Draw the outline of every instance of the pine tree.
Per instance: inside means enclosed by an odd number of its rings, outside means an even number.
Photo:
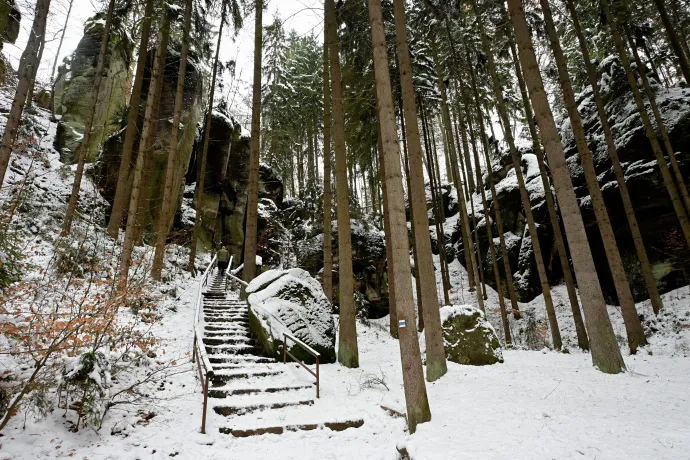
[[[154,0],[146,0],[144,15],[142,19],[139,53],[137,60],[137,66],[129,102],[127,124],[118,174],[118,178],[112,207],[107,230],[108,234],[114,239],[118,237],[119,231],[123,218],[125,206],[129,197],[129,189],[131,176],[130,174],[133,148],[138,129],[137,122],[139,115],[142,89],[146,64],[153,11]]]
[[[157,101],[162,88],[164,73],[165,61],[170,33],[170,26],[173,16],[173,11],[166,8],[159,32],[158,41],[149,89],[143,125],[136,164],[133,173],[132,187],[127,217],[127,222],[119,271],[120,282],[123,287],[127,282],[133,249],[136,241],[140,215],[139,216],[140,199],[142,192],[142,188],[146,186],[144,179],[144,171],[152,145],[155,118],[154,113],[157,109]]]
[[[247,205],[245,239],[243,277],[244,281],[249,282],[256,276],[257,235],[258,227],[259,169],[260,143],[261,109],[261,79],[262,39],[263,27],[262,23],[263,11],[263,0],[255,0],[255,37],[254,72],[251,134],[249,168],[249,179]]]
[[[333,286],[332,275],[333,269],[332,236],[331,220],[332,214],[332,190],[331,179],[332,175],[331,158],[332,147],[331,136],[331,93],[330,80],[329,49],[326,34],[324,34],[323,57],[323,98],[324,114],[323,143],[324,147],[323,152],[323,189],[324,193],[323,202],[323,217],[324,221],[323,246],[324,257],[323,280],[324,291],[329,301],[333,302]]]
[[[571,251],[575,273],[580,291],[590,343],[593,364],[605,373],[621,373],[625,367],[606,308],[605,302],[597,274],[579,207],[574,191],[563,148],[544,87],[521,0],[507,0],[523,71],[551,169],[558,200],[561,207],[566,235]]]
[[[386,173],[386,179],[391,238],[394,247],[392,249],[398,317],[400,325],[399,338],[407,412],[407,420],[410,433],[414,433],[418,424],[429,421],[431,417],[422,370],[422,366],[417,331],[413,326],[415,317],[410,274],[410,264],[400,159],[400,149],[396,126],[388,63],[387,49],[380,0],[369,0],[369,7],[378,107]],[[396,15],[400,18],[400,12]]]
[[[350,221],[348,175],[348,168],[345,149],[345,137],[343,101],[341,82],[341,74],[338,39],[336,27],[336,14],[333,0],[325,0],[326,33],[328,38],[331,67],[331,78],[334,130],[334,145],[336,164],[337,220],[338,226],[339,264],[339,336],[338,359],[342,365],[352,368],[359,366],[359,357],[357,344],[356,319],[354,301],[354,277],[352,267],[352,251]]]
[[[104,73],[106,54],[110,39],[110,30],[112,23],[115,0],[110,0],[106,17],[105,25],[103,30],[94,81],[85,122],[83,137],[79,149],[76,172],[61,231],[62,236],[66,236],[70,233],[78,202],[80,188],[89,147],[91,135],[95,114],[97,101],[101,83]]]
[[[50,0],[37,0],[34,19],[28,41],[20,59],[18,71],[18,82],[10,111],[8,115],[0,147],[0,185],[3,183],[22,116],[33,71],[38,65],[38,52],[45,35],[47,18],[50,6]]]
[[[178,169],[178,141],[184,94],[184,88],[189,46],[193,0],[186,0],[183,34],[175,102],[173,113],[173,122],[169,148],[163,199],[157,225],[154,257],[151,272],[152,278],[160,281],[164,259],[166,242],[173,215],[173,196],[176,191],[173,186]]]

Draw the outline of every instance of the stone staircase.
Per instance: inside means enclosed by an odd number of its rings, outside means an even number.
[[[314,383],[298,378],[290,367],[273,359],[260,356],[249,330],[248,308],[246,302],[240,301],[235,291],[226,292],[223,277],[217,274],[203,295],[203,344],[214,371],[208,394],[210,407],[209,416],[210,426],[218,429],[221,433],[244,437],[266,434],[281,434],[288,431],[309,431],[319,429],[338,431],[363,426],[364,420],[354,417],[338,417],[326,410],[319,410]]]

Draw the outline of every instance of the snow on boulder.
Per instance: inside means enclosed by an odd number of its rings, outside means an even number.
[[[256,336],[260,346],[267,355],[282,359],[284,333],[288,332],[321,354],[320,363],[335,363],[335,327],[330,304],[318,281],[311,277],[308,272],[302,269],[295,268],[288,270],[269,270],[254,279],[246,288],[250,310],[250,327],[252,334]],[[315,359],[295,343],[288,340],[288,351],[306,363],[314,363]]]
[[[471,306],[464,305],[444,306],[440,311],[445,351],[448,360],[461,364],[474,365],[488,365],[503,361],[501,346],[497,334],[481,310]]]

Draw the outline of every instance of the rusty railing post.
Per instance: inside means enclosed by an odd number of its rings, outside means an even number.
[[[208,401],[208,391],[209,379],[208,372],[205,379],[204,388],[204,395],[203,408],[202,419],[201,432],[202,434],[206,434],[205,426],[206,426],[207,403]]]
[[[193,346],[193,351],[192,358],[191,362],[194,363],[196,362],[196,356],[197,340],[196,331],[194,335]]]
[[[318,400],[320,397],[320,385],[319,366],[319,358],[317,355],[316,360],[316,396]]]
[[[287,337],[288,336],[284,335],[284,345],[283,352],[284,364],[286,364],[287,360]]]

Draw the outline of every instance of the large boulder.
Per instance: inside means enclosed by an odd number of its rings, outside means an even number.
[[[257,338],[264,354],[282,360],[284,333],[289,333],[320,353],[320,363],[335,363],[335,325],[331,310],[331,306],[318,281],[311,277],[304,269],[291,269],[289,270],[269,270],[254,279],[245,290],[249,293],[250,331]],[[301,360],[307,363],[312,363],[316,360],[301,347],[288,339],[288,351]]]
[[[496,332],[485,317],[483,312],[475,307],[464,305],[444,306],[440,311],[445,353],[448,360],[456,363],[470,365],[488,365],[503,362],[501,346]]]
[[[54,101],[56,114],[62,115],[56,131],[54,146],[61,154],[61,160],[65,163],[74,163],[84,135],[85,122],[91,108],[91,95],[96,75],[96,69],[105,19],[105,13],[100,13],[86,21],[84,28],[84,35],[70,58],[66,59],[59,68],[54,90],[55,94]],[[88,148],[87,161],[93,161],[106,138],[119,128],[116,115],[127,103],[130,81],[130,65],[133,46],[128,33],[120,21],[114,21],[105,63],[104,76],[101,83],[95,109],[91,138]]]

